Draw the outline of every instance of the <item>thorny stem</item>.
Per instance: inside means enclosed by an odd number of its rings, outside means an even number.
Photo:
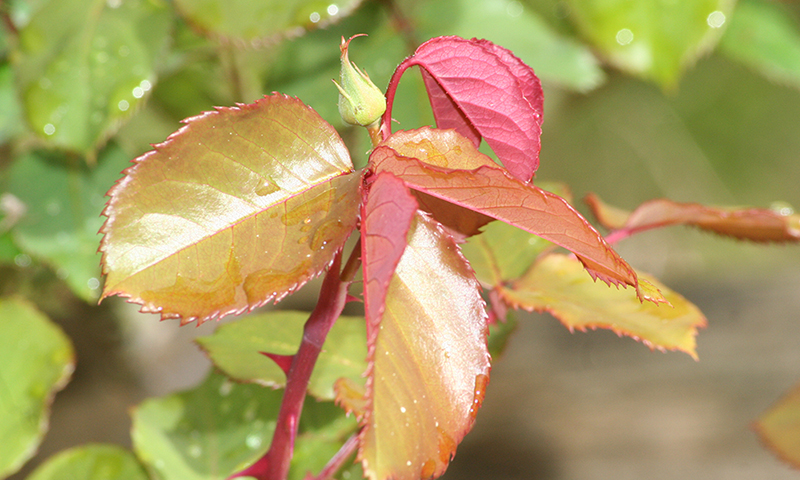
[[[233,475],[229,479],[245,476],[251,476],[259,480],[286,480],[292,456],[300,418],[311,374],[328,333],[345,306],[348,288],[353,279],[343,280],[340,274],[342,250],[336,256],[333,263],[328,270],[323,281],[318,302],[305,325],[302,341],[297,353],[293,357],[287,376],[286,386],[270,447],[266,454],[251,466],[244,470]],[[352,256],[356,256],[361,248],[353,251]]]

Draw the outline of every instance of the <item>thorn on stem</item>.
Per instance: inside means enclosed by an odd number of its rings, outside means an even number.
[[[267,352],[258,352],[274,361],[281,370],[287,375],[291,366],[294,356],[295,355],[283,355],[275,354]]]

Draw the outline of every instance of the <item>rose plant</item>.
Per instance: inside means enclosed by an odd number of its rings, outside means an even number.
[[[696,307],[651,277],[634,270],[610,244],[645,229],[678,224],[692,225],[726,235],[758,241],[796,241],[800,236],[797,216],[764,209],[724,209],[654,199],[630,214],[604,204],[596,196],[588,199],[596,216],[611,233],[606,239],[570,204],[568,189],[559,185],[539,185],[533,180],[538,166],[543,108],[542,88],[534,71],[505,48],[484,40],[440,36],[424,43],[397,67],[384,95],[348,58],[349,40],[342,39],[339,111],[346,122],[366,127],[373,144],[366,167],[355,170],[348,151],[334,128],[298,99],[275,93],[252,103],[220,108],[185,120],[183,127],[135,161],[109,193],[101,248],[106,279],[102,297],[118,295],[141,305],[141,310],[186,324],[241,314],[281,300],[317,276],[324,275],[316,307],[309,315],[276,311],[230,323],[200,342],[218,368],[232,379],[284,389],[269,448],[261,455],[230,458],[231,478],[286,479],[301,436],[306,395],[333,401],[358,420],[345,425],[331,442],[338,451],[313,478],[330,478],[355,454],[366,477],[374,480],[436,478],[444,473],[459,444],[473,424],[484,397],[490,373],[489,331],[503,336],[509,307],[550,312],[571,329],[604,328],[641,340],[653,349],[684,351],[695,358],[695,335],[706,320]],[[400,78],[414,65],[420,68],[437,127],[392,131],[392,108]],[[259,350],[289,324],[304,326],[297,350]],[[347,303],[363,301],[363,319],[341,316]],[[358,338],[364,343],[332,360],[324,355]]]

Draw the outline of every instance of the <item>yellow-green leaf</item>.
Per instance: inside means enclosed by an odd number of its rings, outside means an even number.
[[[632,292],[613,288],[593,282],[585,274],[580,263],[574,257],[558,254],[551,254],[540,259],[525,276],[508,288],[501,288],[500,292],[505,301],[517,308],[550,313],[571,330],[609,329],[620,335],[626,335],[642,342],[652,348],[660,350],[680,350],[697,359],[695,338],[698,330],[706,325],[706,320],[697,307],[675,292],[670,290],[651,276],[639,273],[640,277],[648,282],[645,294],[658,300],[658,290],[671,305],[651,302],[640,302]]]
[[[800,468],[800,385],[796,386],[766,412],[759,417],[754,426],[764,443],[779,457],[796,468]]]

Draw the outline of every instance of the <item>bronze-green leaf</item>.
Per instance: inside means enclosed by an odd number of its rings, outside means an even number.
[[[639,274],[643,285],[650,287],[644,290],[658,296],[658,291],[648,284],[654,285],[672,305],[641,302],[629,292],[594,283],[584,273],[580,263],[572,257],[559,254],[552,254],[541,258],[527,274],[510,288],[501,288],[501,294],[505,301],[518,308],[549,312],[571,330],[581,330],[601,328],[609,329],[620,335],[625,335],[641,341],[652,348],[662,350],[680,350],[697,359],[695,338],[698,330],[706,325],[706,320],[698,308],[678,294],[670,290],[652,277],[645,274]]]
[[[474,277],[456,245],[437,222],[421,214],[416,214],[408,235],[408,243],[389,285],[383,315],[370,351],[366,395],[367,402],[359,453],[367,477],[373,480],[413,480],[438,477],[443,474],[461,439],[471,428],[483,398],[490,368],[486,337],[488,333],[484,306]]]
[[[181,130],[135,161],[124,177],[110,192],[101,246],[107,276],[103,296],[120,295],[142,305],[142,312],[160,312],[163,318],[181,318],[184,323],[245,311],[290,293],[324,270],[355,226],[360,198],[360,175],[350,175],[353,167],[344,144],[333,128],[299,100],[275,94],[251,104],[222,108],[188,119]]]

